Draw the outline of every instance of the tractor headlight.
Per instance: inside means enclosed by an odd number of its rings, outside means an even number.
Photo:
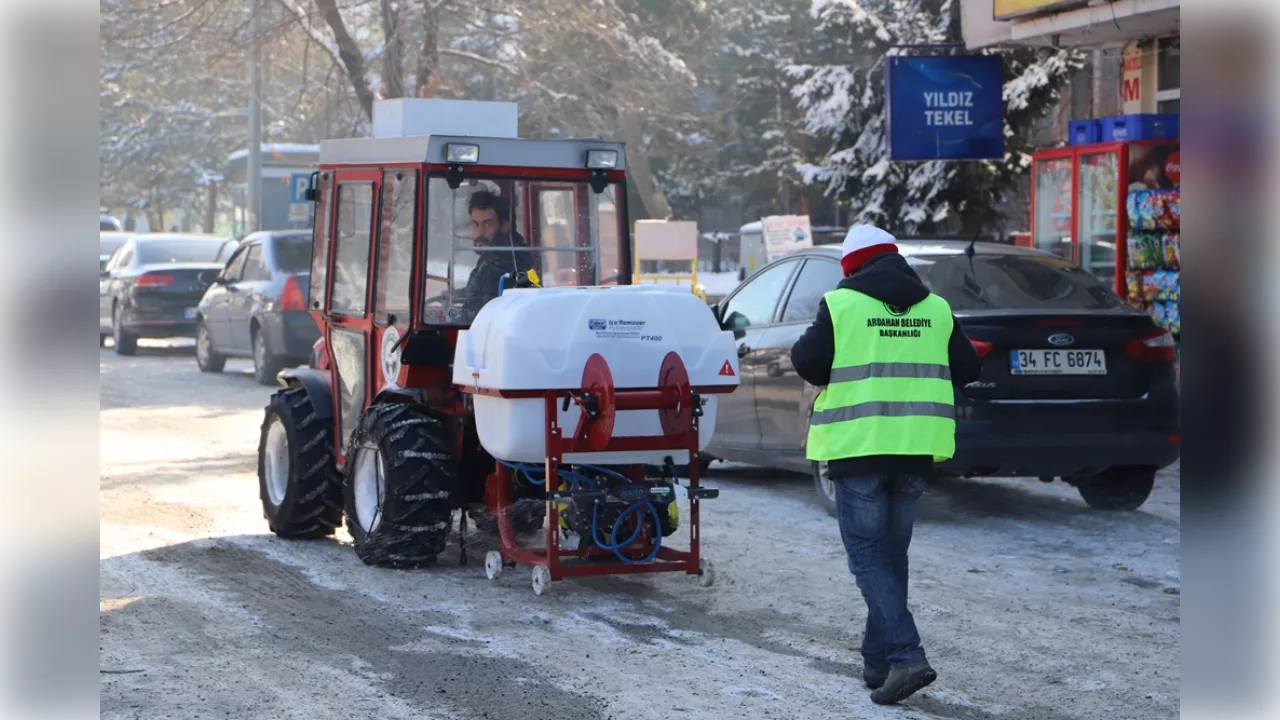
[[[608,170],[615,169],[618,164],[618,150],[589,150],[587,153],[587,168],[595,170]]]
[[[470,144],[455,144],[451,143],[446,145],[446,160],[448,163],[467,164],[471,164],[478,163],[480,149],[478,145]]]

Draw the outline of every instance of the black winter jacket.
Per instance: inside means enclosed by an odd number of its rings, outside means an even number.
[[[527,271],[533,267],[532,256],[526,249],[514,252],[481,252],[476,265],[468,278],[467,284],[460,294],[466,300],[470,311],[477,312],[484,304],[498,296],[500,277],[511,273]],[[526,248],[527,244],[522,236],[517,233],[500,234],[492,243],[492,247],[505,247]]]
[[[930,292],[900,254],[893,253],[874,257],[852,275],[843,279],[838,287],[857,291],[892,305],[913,306],[926,298]],[[823,300],[814,322],[794,345],[791,351],[791,360],[799,376],[814,386],[822,387],[828,385],[835,351],[834,330],[829,310]],[[829,463],[829,474],[834,477],[882,473],[919,474],[927,477],[933,474],[933,460],[931,456],[884,455],[836,460]],[[962,386],[979,379],[980,362],[973,347],[959,325],[955,322],[948,346],[949,362],[953,385]]]

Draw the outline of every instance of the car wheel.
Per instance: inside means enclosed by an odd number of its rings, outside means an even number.
[[[815,486],[822,505],[831,516],[836,517],[836,490],[834,482],[829,475],[827,461],[813,462],[813,470]]]
[[[1133,511],[1142,506],[1150,495],[1154,487],[1156,471],[1150,468],[1116,467],[1097,474],[1073,478],[1072,482],[1077,488],[1087,505],[1095,510],[1112,511]]]
[[[277,377],[278,373],[283,369],[281,361],[269,351],[265,338],[265,334],[259,330],[253,334],[253,347],[254,377],[259,384],[271,386],[279,384]]]
[[[217,352],[214,347],[211,336],[205,323],[202,319],[197,325],[196,332],[196,356],[198,367],[202,372],[213,373],[221,372],[225,367],[226,358]]]
[[[113,335],[114,347],[116,354],[123,356],[131,356],[136,354],[137,348],[137,337],[125,330],[122,323],[122,312],[119,306],[116,306],[113,311]]]

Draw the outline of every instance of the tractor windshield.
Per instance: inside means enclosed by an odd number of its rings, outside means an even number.
[[[616,284],[619,278],[622,244],[627,236],[620,226],[618,203],[619,184],[610,184],[597,195],[585,181],[469,179],[453,190],[444,178],[430,178],[427,197],[426,278],[423,319],[428,324],[469,325],[482,306],[513,285],[513,274],[536,270],[543,287]]]

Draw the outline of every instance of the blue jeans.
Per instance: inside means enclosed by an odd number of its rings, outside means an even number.
[[[891,667],[909,666],[924,662],[926,658],[913,617],[907,607],[908,569],[908,551],[915,519],[917,502],[927,481],[921,475],[872,474],[835,478],[837,515],[850,571],[854,575],[867,607],[867,621],[861,650],[867,669],[877,674],[887,674]]]

